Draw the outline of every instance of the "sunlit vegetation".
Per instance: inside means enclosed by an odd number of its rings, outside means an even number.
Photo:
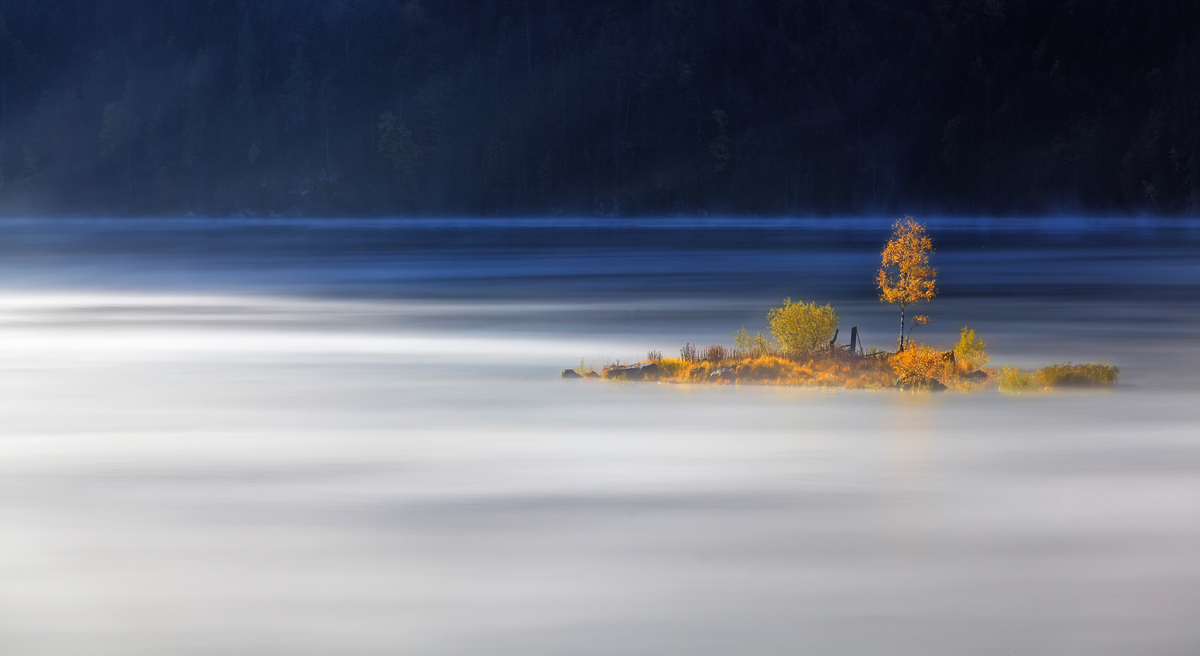
[[[910,344],[907,348],[892,355],[888,361],[896,376],[896,384],[901,387],[910,388],[929,386],[934,382],[953,374],[951,352],[940,351],[923,344]]]
[[[987,344],[977,336],[975,330],[965,326],[961,330],[959,342],[954,346],[955,361],[961,366],[969,370],[978,370],[983,368],[990,360],[986,352]]]
[[[894,375],[886,360],[879,358],[866,358],[830,351],[805,354],[765,354],[740,359],[728,357],[720,360],[671,358],[665,358],[657,362],[658,369],[644,379],[678,383],[762,384],[871,389],[885,388],[893,382]],[[622,375],[624,368],[617,364],[606,371],[606,377],[611,378]]]
[[[770,354],[774,352],[774,346],[771,341],[760,333],[757,333],[754,337],[750,337],[744,326],[734,335],[735,345],[734,355],[740,359],[755,359]]]
[[[634,364],[609,364],[600,372],[605,380],[625,382],[650,381],[677,383],[759,384],[858,389],[973,389],[989,377],[987,373],[956,363],[955,352],[916,343],[894,353],[842,344],[838,340],[838,317],[832,306],[786,299],[782,306],[770,309],[767,316],[772,338],[757,334],[751,336],[743,327],[735,334],[733,348],[717,344],[702,347],[689,343],[682,345],[678,357],[667,358],[657,351],[650,351],[645,360]],[[962,342],[970,353],[965,363],[986,362],[985,344],[969,329],[965,329],[966,341]],[[588,369],[581,369],[579,373],[586,376]]]
[[[900,306],[900,323],[899,350],[903,351],[906,345],[905,314],[907,307],[922,301],[930,301],[936,294],[936,270],[930,264],[930,256],[933,251],[932,239],[926,234],[925,227],[909,216],[905,216],[893,225],[892,235],[881,254],[881,267],[876,275],[876,283],[880,290],[880,300]],[[928,323],[928,317],[917,316],[913,327]]]
[[[1068,362],[1043,368],[1036,372],[1036,382],[1043,387],[1110,387],[1116,384],[1120,372],[1118,368],[1104,363],[1091,363],[1073,364]]]
[[[771,333],[782,351],[805,352],[813,351],[832,340],[840,320],[831,305],[819,306],[815,303],[793,302],[788,298],[781,307],[771,309],[768,313],[767,318]]]
[[[1014,394],[1068,388],[1103,388],[1116,386],[1120,373],[1119,368],[1103,362],[1075,364],[1069,362],[1049,366],[1033,371],[1024,371],[1008,365],[999,368],[997,376],[997,385],[1000,391]]]
[[[611,363],[598,372],[592,367],[583,365],[579,371],[583,377],[600,377],[608,381],[708,384],[750,384],[874,390],[943,391],[972,392],[992,389],[1011,394],[1035,393],[1063,388],[1102,388],[1116,385],[1120,369],[1107,363],[1058,364],[1031,371],[1007,365],[994,369],[983,368],[990,361],[985,342],[970,327],[963,327],[954,349],[945,350],[918,342],[909,342],[905,349],[887,353],[876,348],[854,350],[835,341],[806,349],[792,348],[788,343],[758,335],[751,338],[743,328],[735,334],[735,346],[712,345],[703,347],[685,343],[678,357],[663,357],[659,351],[651,351],[645,361],[634,364]],[[793,308],[802,304],[790,303]]]
[[[999,368],[997,372],[997,384],[999,391],[1018,394],[1035,390],[1037,386],[1033,375],[1023,371],[1016,367],[1006,365]]]
[[[910,340],[912,329],[931,323],[927,315],[916,315],[906,329],[905,310],[912,304],[931,300],[936,294],[936,271],[929,262],[934,246],[923,225],[907,216],[897,222],[881,256],[881,267],[876,277],[880,301],[901,306],[901,330],[896,352],[863,347],[857,327],[851,328],[849,344],[840,343],[840,318],[832,305],[786,299],[781,306],[769,309],[766,318],[770,336],[751,334],[742,326],[734,335],[734,347],[717,344],[701,347],[688,342],[680,348],[678,357],[666,358],[658,351],[649,351],[645,360],[634,364],[611,363],[599,370],[582,364],[578,371],[564,370],[563,378],[591,377],[620,382],[644,382],[777,385],[876,390],[888,388],[912,391],[946,391],[969,392],[994,389],[1013,394],[1068,388],[1110,387],[1116,384],[1120,370],[1106,363],[1059,364],[1032,371],[1006,365],[996,369],[984,369],[990,361],[986,344],[973,328],[962,326],[957,343],[948,349]]]

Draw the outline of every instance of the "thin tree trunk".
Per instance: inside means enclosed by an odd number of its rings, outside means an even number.
[[[904,350],[905,342],[905,308],[903,305],[901,309],[900,342],[899,350],[902,351]]]

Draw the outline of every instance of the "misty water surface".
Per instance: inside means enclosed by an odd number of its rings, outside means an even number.
[[[1105,358],[1124,372],[1115,392],[1024,396],[831,392],[784,388],[621,385],[559,381],[564,367],[675,353],[682,342],[730,344],[735,329],[764,330],[764,311],[786,297],[832,303],[869,344],[893,345],[898,315],[875,300],[871,280],[888,221],[352,221],[190,220],[6,221],[0,230],[0,652],[18,654],[1180,654],[1200,649],[1200,377],[1200,227],[1192,223],[1113,221],[930,222],[943,294],[922,310],[934,319],[913,337],[948,345],[968,323],[990,344],[993,363],[1028,366]]]

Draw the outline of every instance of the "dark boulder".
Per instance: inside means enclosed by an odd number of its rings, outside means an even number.
[[[600,374],[594,371],[590,371],[584,375],[583,378],[588,379],[597,379],[601,378]]]
[[[561,372],[561,379],[579,379],[583,377],[572,369],[566,369]]]
[[[661,371],[659,364],[651,362],[646,364],[623,366],[619,365],[608,368],[605,372],[605,378],[612,380],[643,381],[656,379]]]
[[[929,379],[921,381],[902,381],[898,379],[894,384],[892,388],[908,391],[922,391],[941,392],[945,391],[949,388],[937,379]]]
[[[967,381],[980,383],[986,381],[988,378],[988,374],[981,370],[976,370],[962,375],[962,378]]]

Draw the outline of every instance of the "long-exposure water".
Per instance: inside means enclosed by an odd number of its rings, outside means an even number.
[[[942,294],[919,311],[932,317],[913,337],[947,345],[969,324],[988,342],[993,364],[1027,366],[1103,359],[1122,368],[1113,392],[1032,394],[927,394],[561,381],[565,367],[642,359],[651,348],[670,355],[684,343],[731,343],[735,329],[765,330],[765,311],[785,297],[834,303],[843,323],[885,349],[895,344],[899,313],[877,301],[871,282],[889,221],[611,220],[8,220],[0,230],[0,654],[646,654],[1182,654],[1200,648],[1200,227],[1193,222],[1055,220],[930,222]]]

